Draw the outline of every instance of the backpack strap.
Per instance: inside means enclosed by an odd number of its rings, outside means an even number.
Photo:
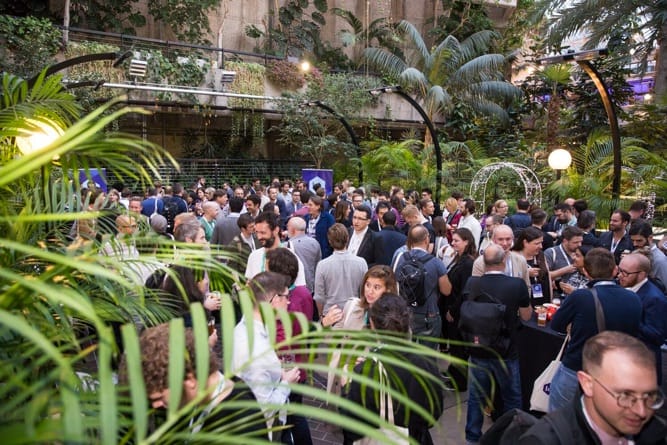
[[[606,328],[605,318],[601,303],[598,296],[597,290],[594,285],[590,290],[594,300],[596,317],[596,322],[598,330],[598,333],[603,332]]]

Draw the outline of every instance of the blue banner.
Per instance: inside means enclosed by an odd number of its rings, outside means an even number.
[[[106,174],[106,169],[89,168],[88,170],[84,169],[79,169],[79,181],[82,188],[89,188],[90,182],[94,183],[96,187],[102,189],[106,194],[108,191],[107,183],[105,178]]]
[[[315,192],[314,188],[315,184],[318,184],[325,189],[327,195],[331,194],[333,190],[333,170],[329,169],[302,169],[302,179],[306,182],[308,190],[314,193]]]

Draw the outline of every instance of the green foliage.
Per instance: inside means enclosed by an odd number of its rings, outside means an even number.
[[[330,107],[354,126],[361,118],[361,111],[372,103],[373,98],[367,93],[367,89],[377,86],[377,80],[357,76],[342,74],[329,74],[323,76],[322,82],[309,82],[306,93],[296,93],[285,95],[289,100],[279,102],[279,108],[283,113],[283,119],[277,130],[279,134],[278,141],[291,149],[293,157],[312,159],[318,168],[344,155],[347,159],[356,157],[356,149],[353,144],[344,141],[348,139],[345,129],[333,115],[318,107],[303,106],[303,103],[318,100]],[[347,94],[340,94],[343,90]]]
[[[51,24],[50,20],[31,17],[13,17],[5,15],[0,15],[0,70],[15,73],[26,78],[36,74],[45,67],[55,62],[54,58],[59,49],[62,38],[61,31]]]
[[[463,103],[476,113],[496,119],[503,124],[509,123],[509,118],[506,108],[520,93],[519,89],[503,80],[502,72],[505,62],[504,55],[487,53],[492,41],[497,35],[492,31],[480,31],[461,41],[450,35],[430,50],[415,26],[404,20],[398,25],[399,30],[410,45],[410,50],[405,58],[401,58],[382,48],[366,48],[364,58],[374,69],[399,79],[399,83],[423,101],[425,111],[431,118],[437,115],[448,116],[456,103]]]
[[[199,277],[207,270],[211,289],[228,290],[225,283],[242,281],[218,260],[218,254],[195,244],[177,244],[178,256],[171,242],[152,239],[153,249],[130,262],[100,255],[100,243],[93,241],[66,246],[64,237],[48,227],[61,228],[74,220],[83,221],[101,216],[96,212],[74,212],[80,203],[72,201],[73,192],[67,172],[82,167],[107,167],[109,173],[121,172],[143,183],[153,182],[158,165],[174,161],[159,147],[135,137],[105,131],[111,122],[127,113],[144,111],[132,108],[119,108],[112,102],[78,120],[78,109],[71,95],[63,93],[59,76],[39,79],[31,90],[22,79],[5,74],[1,81],[3,99],[0,106],[0,252],[0,381],[1,435],[5,444],[36,443],[165,443],[182,443],[191,439],[221,443],[269,443],[246,436],[225,422],[212,431],[192,438],[188,422],[190,416],[197,418],[207,405],[204,384],[198,388],[198,396],[190,404],[180,404],[185,364],[183,319],[174,318],[173,301],[162,299],[131,278],[132,265],[153,266],[166,262],[192,268]],[[442,386],[440,376],[432,376],[399,357],[402,352],[416,353],[436,360],[445,359],[456,361],[412,341],[372,331],[326,331],[300,316],[295,316],[302,333],[293,336],[291,316],[283,311],[274,312],[265,301],[259,307],[273,346],[278,349],[287,345],[305,349],[308,361],[298,365],[309,372],[346,374],[359,357],[405,368],[421,381]],[[165,418],[150,408],[142,373],[142,358],[137,331],[169,320],[169,407]],[[386,421],[344,399],[309,385],[293,385],[291,391],[333,406],[334,410],[298,404],[287,404],[287,410],[383,440],[379,426],[387,427]],[[223,342],[222,360],[227,378],[232,378],[232,356],[236,308],[248,319],[252,319],[253,298],[242,290],[237,300],[223,294],[219,334]],[[64,127],[64,134],[33,154],[18,156],[14,138],[34,131],[27,118],[47,119]],[[200,303],[190,305],[195,343],[196,376],[199,382],[205,381],[209,352],[206,316]],[[125,354],[120,386],[113,383],[113,360],[119,356],[109,321],[119,322]],[[430,413],[412,402],[402,389],[383,388],[393,399],[435,423]],[[219,406],[232,410],[250,406],[266,408],[247,401],[223,400]],[[359,382],[379,392],[381,384],[372,376],[354,375]],[[275,340],[278,320],[283,324],[287,340],[279,343]],[[342,353],[339,367],[331,368],[328,364],[333,352]],[[361,421],[339,415],[334,408],[343,407]],[[42,187],[37,185],[39,172],[47,174]],[[64,211],[64,204],[70,205],[70,213]],[[61,203],[51,208],[44,203]],[[76,374],[85,369],[87,376]],[[149,241],[140,236],[135,241]]]
[[[271,10],[270,14],[277,18],[277,25],[273,28],[262,30],[253,24],[245,27],[246,35],[257,40],[263,39],[262,43],[257,45],[255,51],[286,57],[290,56],[300,58],[310,55],[317,57],[317,62],[322,62],[327,57],[328,61],[341,60],[345,55],[319,39],[321,28],[327,23],[323,14],[328,11],[327,0],[290,0],[276,10]],[[316,8],[311,10],[311,5]]]
[[[359,63],[361,56],[361,52],[364,48],[373,46],[386,48],[389,52],[403,58],[401,47],[401,40],[394,27],[385,16],[374,20],[365,29],[362,22],[351,11],[340,8],[333,8],[332,13],[346,21],[350,29],[344,29],[339,32],[344,47],[354,47],[354,53],[353,58],[354,62]]]
[[[428,37],[433,39],[436,42],[440,42],[450,35],[460,40],[464,40],[477,32],[493,28],[494,24],[488,17],[485,8],[483,4],[466,0],[441,0],[443,9],[443,13],[434,19],[434,26],[428,33]]]
[[[182,56],[176,52],[171,52],[166,54],[157,50],[140,50],[141,60],[147,60],[148,64],[145,82],[159,84],[182,86],[198,87],[202,85],[210,68],[210,61],[199,58],[197,52],[185,54]],[[179,93],[158,93],[157,95],[160,99],[167,100],[171,100],[173,96]],[[191,103],[198,103],[197,97],[191,95],[184,95]]]
[[[197,44],[211,44],[206,37],[211,31],[208,16],[211,11],[218,6],[219,2],[215,0],[148,0],[148,7],[149,13],[157,20],[168,26],[180,41]]]
[[[629,59],[638,60],[642,74],[647,72],[648,62],[655,59],[655,80],[654,91],[657,97],[664,97],[667,93],[667,31],[667,5],[664,0],[658,0],[647,2],[617,2],[606,0],[592,2],[581,0],[572,2],[564,0],[539,0],[536,4],[531,18],[535,24],[541,25],[547,46],[547,52],[557,51],[567,39],[585,30],[583,49],[591,49],[601,47],[606,45],[610,52],[625,56]]]
[[[134,35],[136,34],[136,29],[146,25],[146,18],[138,9],[139,0],[84,0],[70,3],[71,23],[77,26],[92,29]]]

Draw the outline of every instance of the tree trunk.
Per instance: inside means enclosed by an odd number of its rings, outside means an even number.
[[[68,39],[70,20],[70,0],[65,0],[64,4],[63,19],[63,29],[62,40],[63,48],[66,48],[68,44]]]
[[[654,88],[654,92],[658,100],[667,100],[667,22],[666,22],[659,33],[658,46],[656,56],[655,83]]]

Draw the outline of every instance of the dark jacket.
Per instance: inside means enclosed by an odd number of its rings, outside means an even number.
[[[322,211],[318,220],[315,226],[315,238],[320,245],[322,259],[326,258],[332,254],[333,250],[329,244],[327,236],[328,229],[335,223],[333,216],[327,212]],[[307,224],[308,224],[311,218],[310,214],[306,214],[304,218]]]
[[[562,358],[562,364],[573,371],[581,371],[583,346],[588,339],[598,334],[594,299],[590,289],[579,289],[568,296],[553,317],[551,323],[551,329],[560,332],[565,333],[571,323],[570,339]],[[642,308],[639,298],[635,293],[609,281],[598,281],[589,282],[589,286],[595,286],[604,315],[606,330],[613,330],[623,332],[634,337],[638,337],[642,313]]]
[[[633,244],[629,236],[626,233],[623,238],[619,242],[618,246],[616,248],[613,253],[617,265],[620,263],[620,258],[622,253],[627,250],[627,251],[632,252],[634,248]],[[613,234],[610,230],[600,235],[599,239],[600,243],[600,247],[603,247],[611,251],[611,247],[613,238]]]
[[[373,230],[368,229],[357,251],[356,256],[363,258],[366,262],[369,268],[376,263],[376,256],[379,252],[379,245],[376,238],[378,233],[371,231]],[[354,232],[354,227],[348,228],[349,238],[351,239]],[[349,240],[348,243],[349,246]]]
[[[546,416],[540,420],[521,436],[519,445],[600,445],[599,439],[585,420],[580,397],[575,397],[571,404]],[[662,418],[654,416],[644,427],[635,440],[635,445],[662,445],[667,444],[667,426]],[[546,417],[552,418],[550,423]]]
[[[436,384],[430,379],[439,375],[439,371],[435,363],[418,354],[392,352],[387,350],[382,353],[390,355],[400,363],[408,363],[422,370],[426,375],[416,375],[409,369],[400,365],[385,364],[387,382],[395,390],[408,396],[411,401],[423,408],[437,420],[443,412],[443,402],[444,393],[441,385]],[[410,437],[422,445],[433,445],[429,430],[434,425],[413,411],[407,410],[405,405],[395,398],[392,398],[395,426],[408,427]],[[360,382],[352,376],[352,381],[346,396],[351,402],[363,406],[370,412],[379,414],[380,410],[378,403],[379,396],[373,388]],[[363,375],[375,379],[379,379],[378,363],[368,358],[366,361],[355,366],[354,373]],[[350,431],[345,431],[344,443],[349,444],[361,437]],[[352,413],[341,408],[341,414],[359,419]]]
[[[393,226],[387,226],[380,231],[376,233],[376,242],[378,254],[376,256],[375,263],[390,266],[395,252],[401,247],[405,246],[407,238],[404,234],[400,232]]]

